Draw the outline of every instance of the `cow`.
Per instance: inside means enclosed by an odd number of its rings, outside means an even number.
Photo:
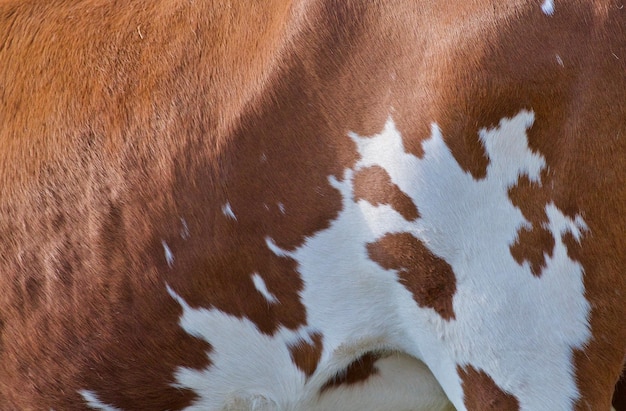
[[[626,12],[620,0],[553,1],[308,0],[222,1],[200,0],[1,0],[0,13],[0,409],[5,410],[544,410],[607,410],[625,362],[626,335]]]

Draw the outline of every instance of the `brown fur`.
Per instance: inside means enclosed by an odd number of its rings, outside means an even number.
[[[414,220],[419,217],[419,212],[409,196],[404,193],[391,181],[390,177],[384,169],[377,166],[373,166],[358,171],[354,177],[354,197],[355,201],[363,199],[374,205],[385,204],[389,204],[405,218],[408,220]]]
[[[463,389],[465,394],[464,403],[468,410],[487,410],[510,411],[519,411],[520,407],[517,399],[497,386],[491,377],[485,373],[477,370],[470,366],[461,368],[459,366],[457,371],[462,381]]]
[[[450,320],[455,318],[452,299],[456,290],[456,279],[450,265],[444,260],[431,253],[425,245],[409,233],[400,233],[396,234],[387,234],[378,241],[367,246],[368,252],[371,259],[379,264],[384,268],[397,270],[402,283],[411,291],[416,302],[422,307],[428,307],[434,309],[443,319]]]
[[[545,256],[552,256],[555,242],[551,232],[543,225],[549,222],[542,206],[550,202],[549,194],[540,188],[540,184],[531,182],[525,177],[519,180],[517,185],[510,189],[509,196],[514,205],[521,209],[525,218],[533,224],[531,229],[525,228],[519,229],[517,241],[510,248],[511,254],[519,264],[529,263],[532,274],[539,277],[546,265]],[[542,179],[547,178],[547,173],[543,172]]]
[[[290,348],[291,357],[294,364],[303,371],[306,376],[309,377],[313,374],[317,367],[322,352],[323,346],[322,336],[318,333],[314,333],[311,337],[313,344],[312,345],[304,341],[299,342]]]
[[[476,178],[483,178],[489,161],[475,133],[526,107],[535,110],[537,122],[530,132],[530,146],[544,156],[549,167],[538,187],[521,184],[511,189],[511,199],[537,228],[546,216],[532,205],[547,197],[569,215],[582,214],[590,229],[580,244],[567,238],[569,253],[584,266],[586,296],[591,303],[592,342],[574,356],[582,397],[576,409],[606,410],[626,352],[626,276],[626,198],[625,13],[609,0],[558,2],[554,17],[539,12],[539,1],[470,0],[466,2],[325,0],[209,1],[0,0],[0,290],[0,409],[83,409],[77,389],[95,389],[103,402],[125,409],[182,409],[193,401],[194,393],[171,387],[175,367],[208,367],[212,347],[186,334],[177,324],[181,310],[165,291],[166,282],[193,306],[214,307],[235,316],[248,318],[268,335],[281,326],[294,329],[306,323],[306,311],[298,296],[302,283],[293,260],[269,253],[264,241],[268,235],[283,249],[294,249],[310,235],[328,226],[341,209],[340,197],[326,178],[354,165],[358,155],[346,132],[371,135],[380,131],[391,109],[408,151],[420,156],[431,122],[438,122],[457,161]],[[406,239],[389,238],[369,250],[389,267],[433,270],[448,271],[433,260],[426,249]],[[422,273],[402,277],[420,304],[435,308],[445,318],[453,318],[450,301],[454,276],[444,276],[443,294],[430,294],[440,286],[422,289]],[[541,232],[522,232],[512,252],[518,262],[529,261],[538,276],[549,241]],[[462,369],[468,409],[483,409],[477,399],[501,395],[486,375]],[[268,305],[251,282],[250,273],[258,272],[281,304]],[[316,368],[318,343],[315,347],[296,362],[307,374]],[[383,184],[384,197],[358,193],[357,197],[376,202],[398,197]],[[176,258],[169,268],[161,242],[165,240]],[[232,206],[236,222],[221,213],[226,201]],[[396,254],[406,241],[410,246],[409,257]]]

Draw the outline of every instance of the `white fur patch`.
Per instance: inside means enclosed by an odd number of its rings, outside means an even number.
[[[278,303],[278,299],[270,292],[268,290],[264,280],[258,273],[253,273],[251,277],[254,285],[257,290],[264,296],[269,303]]]
[[[87,390],[80,390],[79,393],[83,398],[87,404],[87,406],[93,409],[101,411],[121,411],[120,409],[106,404],[102,403],[94,392]]]
[[[554,1],[552,0],[544,0],[543,4],[542,4],[541,8],[544,14],[551,16],[554,14]]]
[[[210,355],[213,366],[205,370],[179,368],[175,375],[179,387],[194,390],[200,398],[185,410],[216,410],[239,409],[245,410],[286,409],[288,404],[294,403],[304,390],[305,377],[292,363],[287,342],[299,339],[298,333],[281,328],[274,336],[263,335],[253,323],[246,319],[239,319],[215,309],[193,309],[168,286],[168,292],[184,308],[180,324],[189,334],[209,342],[214,347]],[[238,403],[242,408],[234,407]]]
[[[390,120],[380,135],[363,139],[353,135],[363,159],[357,167],[379,165],[386,169],[394,183],[411,197],[422,217],[414,222],[401,221],[387,209],[363,204],[363,214],[372,232],[409,232],[419,239],[434,253],[452,266],[458,284],[453,303],[456,320],[446,322],[429,309],[417,309],[405,326],[412,338],[406,351],[424,360],[431,368],[458,409],[463,410],[461,386],[455,371],[455,366],[469,364],[489,374],[499,386],[519,398],[521,410],[571,409],[572,402],[578,398],[578,391],[573,377],[572,350],[583,346],[590,337],[588,326],[589,305],[584,297],[583,272],[579,263],[569,259],[561,235],[569,231],[578,239],[585,226],[580,216],[571,222],[552,204],[544,205],[556,246],[552,257],[547,257],[547,266],[540,278],[534,277],[527,265],[522,267],[511,257],[509,246],[514,243],[519,228],[531,226],[508,198],[508,190],[524,174],[532,181],[538,181],[546,160],[528,148],[526,130],[535,121],[532,113],[523,111],[511,119],[503,119],[497,128],[480,131],[480,138],[490,159],[486,178],[478,181],[460,168],[446,145],[438,128],[433,125],[431,138],[423,143],[424,156],[421,160],[404,152],[400,135]]]
[[[185,410],[192,411],[220,410],[281,411],[301,410],[314,411],[340,410],[351,411],[378,411],[382,409],[404,409],[418,411],[453,411],[442,390],[424,364],[414,359],[403,356],[384,359],[377,366],[381,372],[370,383],[328,390],[320,395],[321,388],[335,375],[346,367],[355,357],[364,354],[363,350],[351,350],[340,346],[338,359],[322,362],[315,373],[308,379],[293,363],[289,349],[301,340],[313,344],[309,335],[316,330],[306,327],[296,330],[289,330],[282,327],[272,336],[261,333],[253,323],[246,319],[239,319],[215,309],[192,308],[168,286],[167,291],[184,308],[180,323],[182,328],[191,335],[209,342],[213,348],[210,354],[212,366],[204,370],[199,370],[181,367],[175,373],[176,387],[192,389],[200,397]],[[367,344],[361,348],[370,348]]]
[[[588,327],[589,303],[584,299],[583,270],[579,263],[570,259],[561,236],[569,231],[578,241],[587,229],[581,216],[570,219],[551,203],[543,206],[556,244],[540,277],[533,276],[527,264],[520,266],[509,253],[520,228],[532,226],[508,198],[508,191],[523,176],[539,183],[545,159],[529,149],[526,131],[534,122],[534,114],[523,110],[516,117],[503,119],[497,127],[478,133],[490,160],[485,178],[477,181],[460,167],[447,146],[438,127],[433,124],[431,137],[423,142],[423,159],[405,152],[402,137],[390,118],[380,134],[364,138],[350,133],[361,157],[354,169],[346,169],[341,180],[330,177],[330,183],[342,194],[342,210],[327,229],[317,232],[292,252],[280,249],[271,238],[266,238],[267,247],[279,257],[295,259],[304,284],[300,294],[307,311],[307,326],[298,330],[280,329],[271,336],[262,334],[250,320],[235,318],[214,309],[193,309],[172,290],[167,289],[183,308],[181,325],[188,333],[209,342],[213,348],[210,355],[213,366],[205,370],[179,369],[176,374],[178,386],[193,389],[201,398],[189,409],[222,410],[235,403],[258,404],[244,409],[380,409],[380,402],[361,403],[369,391],[385,393],[385,409],[401,408],[413,403],[413,410],[434,410],[433,404],[446,404],[441,390],[402,389],[391,370],[371,379],[361,392],[352,387],[319,396],[319,389],[334,375],[368,351],[397,351],[425,362],[458,410],[465,410],[457,366],[469,365],[488,374],[498,386],[517,397],[522,410],[570,409],[579,395],[573,375],[572,350],[582,347],[591,336]],[[447,322],[431,308],[420,308],[393,270],[386,270],[369,258],[366,245],[375,242],[387,233],[411,233],[435,255],[445,260],[455,272],[457,290],[453,300],[455,318]],[[373,205],[364,200],[354,201],[352,177],[359,169],[375,165],[386,169],[393,183],[411,198],[422,217],[409,222],[388,204]],[[319,366],[309,379],[292,363],[288,347],[313,331],[323,336],[323,349]],[[429,370],[407,361],[405,365],[385,364],[402,374],[404,365],[422,386],[437,386]]]

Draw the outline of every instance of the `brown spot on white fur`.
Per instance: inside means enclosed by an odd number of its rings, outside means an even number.
[[[477,370],[471,366],[462,367],[458,366],[457,370],[462,382],[463,389],[465,394],[464,403],[468,410],[520,411],[519,401],[512,395],[504,391],[496,385],[492,378],[484,372]]]
[[[524,175],[513,188],[509,189],[509,195],[514,205],[520,207],[524,216],[530,222],[530,227],[521,227],[518,232],[518,236],[514,244],[510,246],[510,253],[519,264],[528,263],[533,275],[539,277],[546,265],[546,256],[552,256],[555,240],[551,233],[545,226],[548,221],[544,206],[550,202],[550,194],[543,190],[541,182],[532,182]],[[543,172],[542,177],[546,177],[547,173]]]
[[[367,201],[374,205],[385,204],[389,204],[405,218],[408,220],[413,220],[419,217],[418,211],[412,200],[395,185],[391,180],[387,172],[382,168],[378,166],[372,166],[360,170],[355,174],[353,182],[354,188],[354,197],[355,201],[362,199]]]
[[[554,239],[551,232],[544,227],[531,229],[521,228],[515,243],[510,248],[511,254],[519,264],[529,263],[532,274],[539,277],[546,266],[545,258],[552,255],[552,249],[554,246]]]
[[[444,260],[436,256],[420,241],[409,233],[399,233],[397,234],[388,234],[375,243],[368,244],[367,248],[370,258],[384,268],[397,270],[402,284],[412,293],[415,300],[420,306],[434,309],[443,319],[450,320],[454,318],[454,313],[452,301],[456,288],[456,279],[450,265]]]
[[[309,377],[315,372],[323,349],[323,337],[318,333],[313,333],[310,337],[313,343],[311,344],[304,340],[300,340],[295,344],[289,347],[291,357],[294,363],[299,369],[303,371],[306,376]]]

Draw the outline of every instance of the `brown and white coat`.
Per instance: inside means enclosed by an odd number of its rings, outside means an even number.
[[[381,410],[607,410],[626,355],[626,13],[620,1],[548,1],[322,0],[210,1],[0,0],[0,409],[7,410]]]

